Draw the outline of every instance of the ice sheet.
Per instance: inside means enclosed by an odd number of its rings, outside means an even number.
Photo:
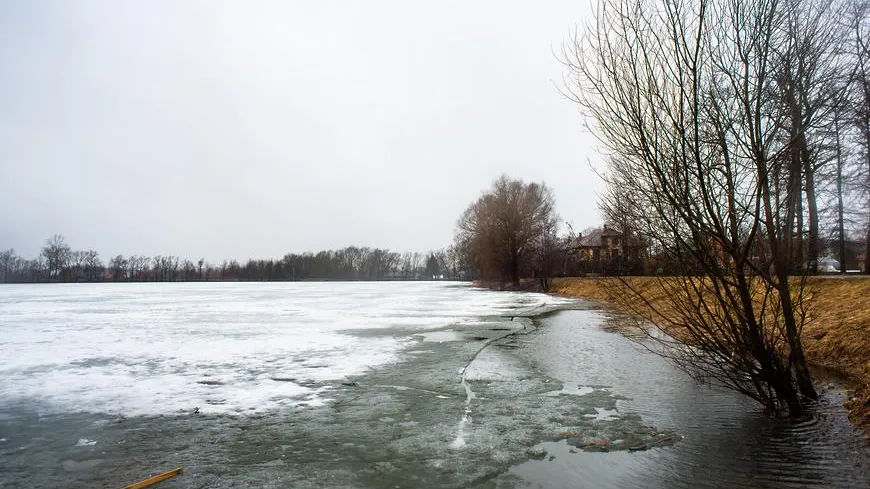
[[[419,342],[413,335],[448,327],[458,331],[485,316],[519,314],[566,301],[541,294],[492,292],[452,283],[404,283],[244,283],[4,285],[0,292],[0,403],[40,401],[50,410],[122,413],[129,416],[200,412],[248,413],[292,405],[317,405],[325,385],[398,360]]]

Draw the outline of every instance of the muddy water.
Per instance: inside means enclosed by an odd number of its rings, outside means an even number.
[[[493,317],[421,334],[418,329],[394,327],[353,332],[364,346],[374,339],[410,340],[399,361],[339,382],[308,382],[304,385],[321,393],[320,401],[246,415],[194,412],[157,416],[129,416],[58,412],[34,401],[6,404],[0,413],[0,487],[119,487],[161,470],[183,465],[186,474],[160,486],[166,488],[479,487],[483,488],[542,487],[769,487],[870,487],[870,450],[849,426],[834,390],[814,418],[800,422],[769,420],[738,395],[696,385],[659,358],[621,336],[601,329],[609,320],[605,312],[580,307],[541,317]]]
[[[841,405],[843,393],[825,382],[824,401],[812,418],[796,421],[770,419],[760,414],[753,403],[733,393],[695,384],[684,374],[638,345],[596,327],[614,319],[596,311],[575,311],[548,318],[547,326],[522,339],[522,355],[535,359],[542,373],[564,381],[604,385],[629,398],[616,403],[620,413],[636,413],[647,424],[679,433],[681,440],[671,446],[639,452],[578,453],[564,441],[540,444],[553,459],[526,462],[514,467],[501,479],[517,487],[638,487],[661,488],[689,487],[729,488],[870,487],[870,452],[865,442],[852,428]]]

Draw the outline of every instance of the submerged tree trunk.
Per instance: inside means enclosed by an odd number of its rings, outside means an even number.
[[[803,349],[797,320],[794,313],[795,308],[792,300],[790,287],[788,285],[788,276],[780,277],[780,285],[778,289],[782,305],[783,317],[789,349],[789,366],[794,369],[795,380],[802,396],[814,402],[818,399],[818,395],[814,387]]]
[[[818,396],[814,388],[802,347],[797,318],[794,313],[795,305],[792,300],[792,293],[789,281],[791,265],[785,257],[790,255],[787,240],[785,250],[780,249],[781,241],[776,238],[775,211],[772,206],[769,181],[762,177],[768,170],[762,154],[757,154],[756,158],[762,198],[764,224],[768,234],[768,243],[773,271],[770,277],[770,282],[778,294],[779,304],[777,310],[781,311],[785,340],[789,347],[789,366],[794,366],[795,380],[801,395],[811,400],[816,400]],[[791,369],[786,367],[784,371],[780,364],[775,376],[768,381],[778,393],[780,398],[787,404],[789,413],[795,416],[803,414],[804,410],[796,391],[793,387]],[[802,289],[798,297],[803,298]]]

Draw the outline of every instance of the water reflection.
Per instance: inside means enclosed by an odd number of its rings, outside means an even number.
[[[673,430],[684,437],[675,446],[640,452],[587,453],[579,451],[564,441],[541,444],[550,456],[542,460],[529,461],[513,468],[497,482],[499,487],[574,487],[727,488],[870,487],[870,449],[851,427],[841,406],[841,393],[829,391],[815,415],[803,421],[772,419],[763,416],[755,404],[735,393],[696,384],[686,375],[659,357],[648,353],[644,348],[601,328],[616,318],[602,311],[567,311],[544,320],[544,327],[523,339],[525,348],[520,350],[545,374],[560,380],[581,385],[609,385],[615,394],[630,398],[617,404],[621,413],[639,413],[644,422],[661,430]]]

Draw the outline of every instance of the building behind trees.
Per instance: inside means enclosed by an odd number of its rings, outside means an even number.
[[[566,250],[568,259],[565,274],[569,276],[590,275],[610,276],[629,275],[643,275],[646,271],[645,267],[647,255],[645,243],[641,238],[630,233],[609,226],[605,223],[604,227],[587,230],[570,241]]]

